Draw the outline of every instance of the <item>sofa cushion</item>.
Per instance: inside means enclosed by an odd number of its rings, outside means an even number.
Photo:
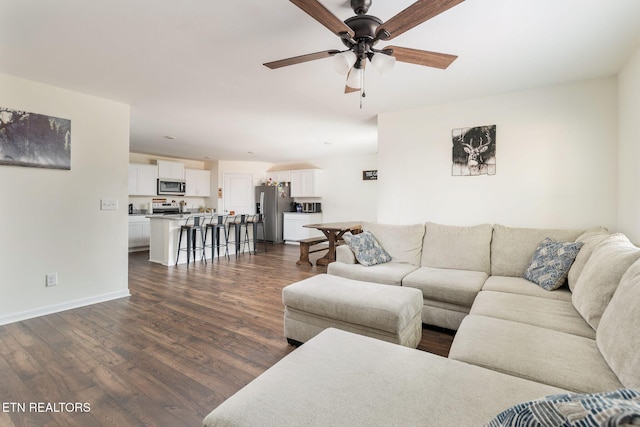
[[[544,289],[550,291],[557,289],[565,283],[568,272],[575,258],[583,243],[579,242],[559,242],[549,238],[545,238],[540,244],[534,253],[530,264],[525,272],[524,277],[540,286]]]
[[[358,262],[364,266],[368,266],[385,263],[391,261],[391,257],[378,242],[371,232],[365,231],[354,236],[352,233],[348,232],[343,235],[343,239],[352,250]]]
[[[527,379],[563,388],[571,391],[591,393],[622,388],[623,386],[602,356],[595,341],[587,338],[516,322],[476,315],[467,315],[457,332],[449,354],[450,358]]]
[[[377,223],[363,222],[362,227],[364,231],[370,231],[376,238],[379,243],[389,254],[394,262],[402,262],[420,266],[420,262],[425,228],[424,224],[402,225],[383,224]]]
[[[462,321],[469,313],[470,307],[461,305],[432,300],[424,300],[424,305],[422,311],[422,322],[428,325],[432,325],[454,331],[458,329]]]
[[[545,229],[507,227],[502,225],[496,224],[493,228],[493,235],[491,243],[491,275],[498,276],[505,276],[522,277],[529,264],[534,252],[542,240],[548,237],[558,241],[573,241],[583,233],[583,230]]]
[[[341,245],[336,247],[336,262],[342,263],[353,264],[357,263],[354,252],[346,245]]]
[[[330,263],[327,268],[327,273],[333,275],[339,276],[351,279],[377,283],[400,286],[404,277],[408,274],[418,269],[418,266],[406,263],[398,263],[392,262],[365,267],[359,264],[349,264],[338,262]]]
[[[543,289],[537,285],[523,278],[503,276],[490,276],[486,281],[482,289],[484,291],[492,291],[534,296],[542,298],[562,300],[563,301],[571,301],[572,295],[567,287],[562,287],[551,292]]]
[[[443,225],[427,222],[422,255],[421,266],[428,267],[477,271],[490,273],[490,247],[493,228],[491,224],[485,224],[474,226],[459,226]]]
[[[523,323],[593,339],[596,337],[596,333],[575,309],[571,301],[564,301],[502,292],[482,291],[477,295],[469,314],[480,315]]]
[[[597,343],[604,357],[625,386],[640,389],[640,260],[634,263],[625,273],[620,282],[619,286],[602,316],[597,332]]]
[[[599,244],[610,235],[605,228],[601,227],[587,230],[580,236],[576,240],[576,242],[582,242],[583,244],[574,261],[570,269],[567,277],[570,290],[573,291],[576,282],[596,246]]]
[[[573,303],[576,308],[593,328],[597,329],[601,317],[616,289],[623,275],[631,264],[640,258],[640,249],[634,246],[625,235],[617,233],[610,236],[598,245],[585,265],[574,287],[572,298]]]
[[[635,425],[640,425],[640,392],[629,389],[620,390],[591,394],[576,394],[572,393],[548,396],[544,398],[516,405],[504,411],[494,418],[486,427],[515,427],[552,425],[557,426],[597,426],[620,427]]]
[[[405,277],[402,282],[402,286],[416,288],[421,290],[425,299],[439,301],[471,307],[476,296],[482,287],[488,276],[485,272],[461,270],[444,269],[427,267],[421,267]]]
[[[285,357],[212,411],[203,421],[204,426],[334,426],[403,426],[418,425],[434,427],[469,426],[481,426],[501,411],[517,403],[564,391],[560,389],[502,374],[437,356],[429,353],[334,329],[327,329]]]

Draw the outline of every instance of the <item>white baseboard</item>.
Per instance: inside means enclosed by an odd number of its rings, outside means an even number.
[[[48,306],[38,308],[8,315],[0,316],[0,325],[3,325],[55,313],[99,303],[121,298],[128,297],[131,295],[128,289],[118,291],[86,298]]]

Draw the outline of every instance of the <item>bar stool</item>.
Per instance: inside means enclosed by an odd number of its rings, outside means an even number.
[[[225,247],[224,255],[229,259],[228,244],[228,234],[226,226],[227,216],[222,215],[218,215],[216,221],[214,221],[215,216],[212,216],[211,221],[205,226],[205,238],[204,236],[205,243],[210,229],[212,233],[211,242],[210,246],[205,244],[206,247],[211,247],[211,258],[214,259],[215,250],[220,258],[220,248]],[[220,243],[220,239],[221,233],[224,237],[224,243]]]
[[[250,244],[249,239],[247,225],[247,215],[241,214],[238,222],[238,216],[236,216],[232,222],[228,222],[229,228],[229,234],[231,234],[231,228],[234,227],[234,241],[228,243],[234,243],[235,249],[236,259],[240,251],[241,245],[244,254],[244,247]],[[242,239],[242,230],[244,227],[244,239]]]
[[[191,253],[193,253],[193,260],[196,260],[196,250],[202,250],[202,255],[201,259],[206,262],[204,251],[204,243],[205,243],[203,230],[200,222],[203,217],[197,216],[187,217],[184,225],[181,226],[180,230],[176,260],[176,266],[178,263],[181,250],[182,251],[187,251],[187,267],[189,266]],[[181,248],[183,233],[186,233],[186,248]],[[197,240],[196,240],[198,231],[200,233],[201,243],[201,247],[196,244]],[[188,223],[192,220],[192,224]]]
[[[252,215],[248,221],[248,223],[252,225],[253,229],[253,236],[254,254],[257,253],[257,238],[258,226],[262,226],[262,235],[263,239],[262,240],[264,244],[264,251],[267,252],[267,247],[265,230],[264,225],[264,214],[255,214],[257,215]]]

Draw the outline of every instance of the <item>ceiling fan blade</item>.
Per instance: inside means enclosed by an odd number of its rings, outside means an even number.
[[[393,46],[387,46],[385,50],[390,49],[393,51],[392,55],[399,61],[419,65],[445,69],[458,57],[453,55],[427,51]]]
[[[266,63],[262,64],[271,69],[275,69],[287,66],[301,63],[329,57],[341,52],[338,50],[328,50],[326,51],[318,52],[289,58]]]
[[[353,88],[346,85],[345,84],[345,89],[344,93],[346,94],[351,93],[358,92],[361,90],[359,89]]]
[[[379,27],[376,34],[376,38],[382,40],[389,40],[394,38],[420,24],[434,17],[465,0],[419,0],[410,6],[385,22]]]
[[[349,39],[353,38],[355,35],[354,31],[316,0],[289,0],[332,32],[340,37],[347,35]]]

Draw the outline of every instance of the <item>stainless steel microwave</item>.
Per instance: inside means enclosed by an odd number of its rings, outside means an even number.
[[[170,179],[157,179],[157,195],[185,195],[186,184],[184,180]]]

